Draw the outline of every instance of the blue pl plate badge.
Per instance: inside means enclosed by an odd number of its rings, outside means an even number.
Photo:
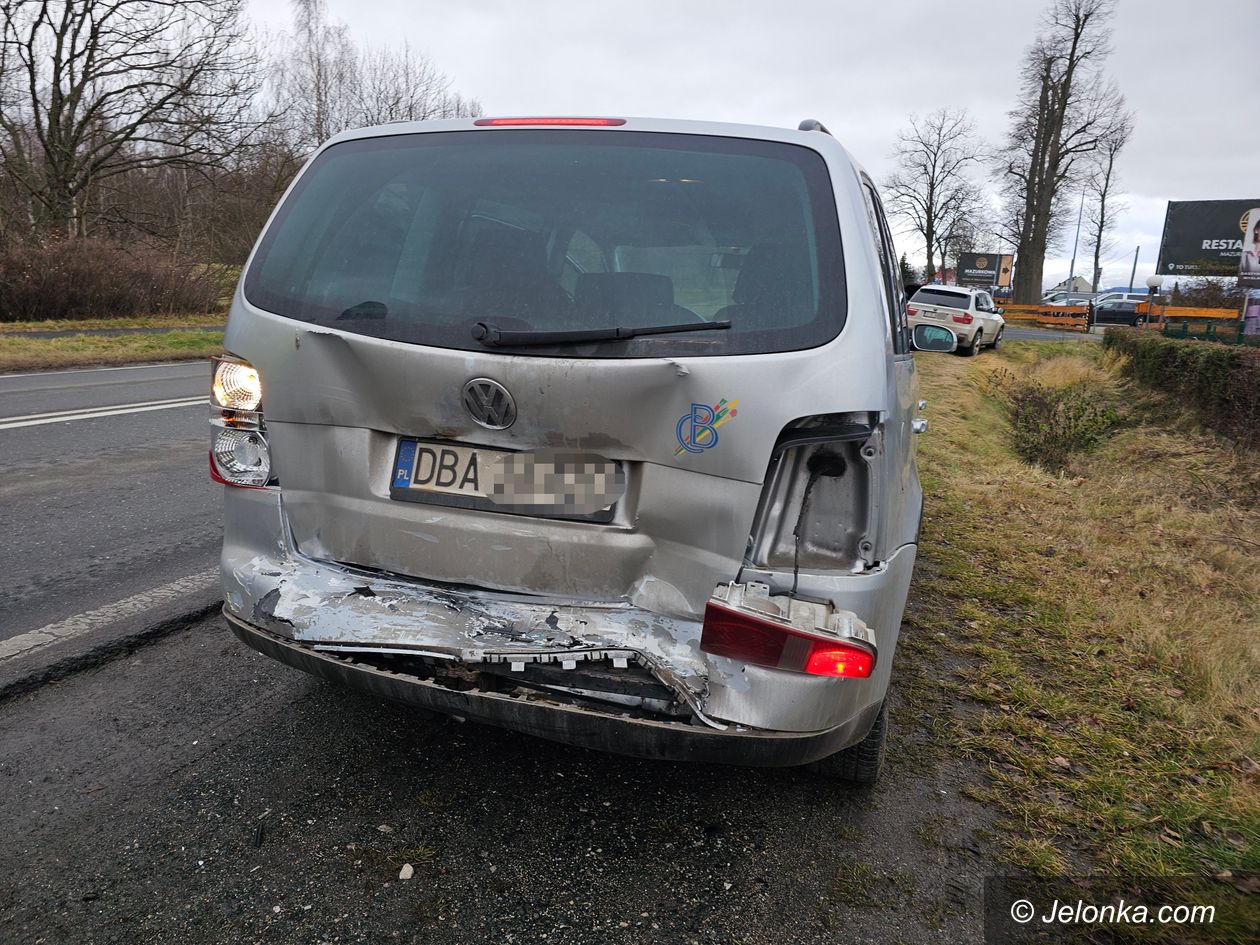
[[[393,483],[395,488],[407,488],[411,485],[417,445],[415,441],[403,440],[399,445]]]

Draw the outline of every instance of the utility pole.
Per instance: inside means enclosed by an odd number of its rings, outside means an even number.
[[[1137,261],[1138,261],[1138,255],[1140,251],[1140,244],[1135,250],[1135,252],[1128,291],[1132,293],[1134,284]]]
[[[1082,191],[1075,236],[1067,289],[1069,293],[1074,292],[1074,274],[1076,259],[1079,243],[1079,236],[1082,223],[1085,195]]]

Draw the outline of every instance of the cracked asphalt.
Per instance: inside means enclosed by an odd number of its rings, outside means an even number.
[[[649,762],[584,751],[423,713],[332,687],[247,650],[214,618],[0,706],[0,938],[13,943],[469,943],[553,942],[772,943],[804,942],[961,943],[980,939],[980,890],[987,857],[977,839],[985,813],[958,792],[976,773],[931,751],[930,713],[903,703],[896,708],[887,778],[874,790],[850,789],[799,770],[757,770]]]

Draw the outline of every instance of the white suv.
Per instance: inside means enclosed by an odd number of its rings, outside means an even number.
[[[995,306],[989,292],[980,289],[950,285],[929,285],[919,288],[908,305],[907,312],[910,325],[943,325],[955,332],[960,352],[973,357],[984,346],[995,348],[999,346],[1004,328],[1003,309]]]
[[[1095,297],[1093,301],[1095,305],[1111,301],[1141,303],[1149,301],[1149,297],[1147,293],[1139,292],[1112,292]]]

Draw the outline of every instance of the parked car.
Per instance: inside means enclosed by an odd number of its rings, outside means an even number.
[[[271,217],[246,266],[232,303],[224,356],[214,364],[211,475],[226,487],[222,573],[227,623],[246,644],[289,665],[373,694],[563,742],[642,756],[765,765],[817,764],[827,774],[869,782],[880,770],[887,722],[886,699],[923,509],[913,441],[923,430],[912,349],[952,351],[957,341],[943,326],[909,327],[890,230],[873,183],[816,121],[796,131],[693,121],[529,118],[431,121],[358,130],[337,135],[314,154]]]
[[[1041,301],[1045,305],[1057,307],[1078,306],[1088,306],[1091,301],[1091,296],[1087,295],[1075,294],[1063,292],[1058,292],[1043,297]]]
[[[1146,321],[1146,317],[1137,311],[1137,303],[1132,301],[1110,300],[1094,306],[1092,320],[1094,324],[1123,324],[1136,327]]]
[[[1000,345],[1005,326],[1004,309],[996,306],[988,292],[980,289],[953,285],[927,285],[916,292],[909,304],[907,312],[910,325],[945,325],[957,335],[959,350],[972,357],[984,346],[996,348]]]
[[[1143,303],[1149,301],[1149,297],[1146,293],[1136,292],[1113,292],[1100,295],[1092,299],[1095,305],[1113,301],[1122,301],[1136,303]]]

